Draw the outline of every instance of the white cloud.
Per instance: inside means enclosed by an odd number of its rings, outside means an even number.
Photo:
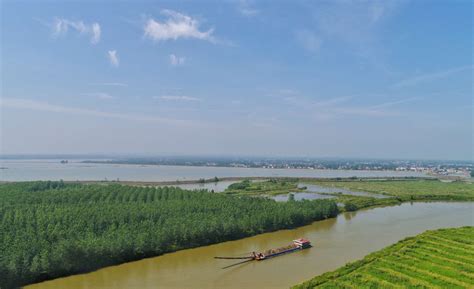
[[[70,29],[76,30],[80,34],[82,34],[90,36],[90,41],[92,44],[96,44],[100,41],[101,33],[101,28],[99,24],[95,22],[91,24],[86,24],[82,21],[73,21],[63,18],[55,18],[55,19],[52,25],[53,32],[53,36],[58,37],[67,34]]]
[[[160,96],[152,97],[156,99],[157,99],[173,101],[200,101],[200,99],[195,97],[186,96],[182,95],[163,95],[165,96]]]
[[[84,93],[83,95],[87,96],[94,97],[102,99],[111,99],[115,98],[111,95],[107,93],[101,92],[93,92],[91,93]]]
[[[116,50],[109,50],[107,55],[110,62],[112,66],[117,67],[119,66],[119,60],[118,55]]]
[[[101,33],[101,28],[99,24],[97,23],[93,23],[92,26],[92,34],[91,43],[95,44],[99,42],[100,41]]]
[[[391,86],[394,88],[400,88],[409,86],[413,86],[423,82],[427,82],[451,76],[453,74],[464,71],[468,70],[472,70],[474,66],[470,65],[471,66],[464,66],[453,68],[438,72],[420,75],[416,77],[405,79],[398,82]]]
[[[185,62],[185,57],[179,57],[173,54],[172,54],[169,56],[170,60],[170,64],[174,66],[176,66],[183,65]]]
[[[80,108],[49,104],[50,103],[26,99],[8,98],[0,98],[0,107],[5,108],[25,109],[37,111],[42,111],[68,114],[92,116],[100,117],[121,119],[137,121],[155,122],[190,126],[200,125],[198,121],[193,121],[174,119],[165,118],[154,116],[139,115],[122,113],[107,112],[95,110]]]
[[[162,10],[162,14],[169,17],[163,22],[150,18],[146,22],[144,28],[144,36],[156,41],[176,40],[180,38],[187,39],[193,38],[195,39],[206,40],[212,42],[216,41],[212,34],[213,34],[213,28],[206,31],[201,31],[199,28],[200,24],[198,20],[184,14],[170,10]]]
[[[320,48],[322,43],[322,39],[314,34],[314,33],[308,30],[300,30],[300,31],[295,32],[297,41],[307,50],[311,52],[315,52],[319,51]]]

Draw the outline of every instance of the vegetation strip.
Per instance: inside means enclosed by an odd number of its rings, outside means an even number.
[[[433,288],[474,288],[474,278],[471,253],[464,248],[460,250],[458,243],[467,244],[474,239],[474,226],[449,229],[442,229],[434,231],[428,231],[415,237],[410,237],[384,249],[373,253],[358,261],[349,264],[335,271],[326,273],[294,287],[295,288],[337,288],[347,284],[357,288],[391,288],[395,286]],[[456,238],[457,242],[447,242],[443,240]]]
[[[451,274],[458,278],[462,278],[463,279],[468,278],[468,280],[474,279],[474,274],[472,274],[468,272],[466,272],[460,268],[458,268],[450,266],[446,266],[446,263],[438,264],[440,263],[436,262],[434,258],[430,260],[431,259],[410,255],[404,255],[404,256],[397,254],[401,258],[409,259],[415,262],[430,262],[432,267],[437,268],[437,270],[445,270]]]

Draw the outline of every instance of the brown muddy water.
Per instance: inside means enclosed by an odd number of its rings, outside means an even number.
[[[286,288],[315,276],[335,269],[350,261],[359,259],[371,252],[381,249],[406,237],[415,235],[430,229],[474,225],[474,203],[438,203],[408,203],[393,207],[377,208],[342,214],[336,218],[315,222],[310,225],[291,230],[285,230],[193,249],[184,250],[157,257],[105,268],[94,272],[62,278],[28,286],[27,289],[88,288],[139,288],[143,289],[152,288]],[[235,262],[232,260],[216,260],[213,256],[229,256],[244,255],[250,252],[283,246],[300,237],[305,237],[311,240],[314,247],[308,249],[262,261],[254,261],[226,269],[220,269]]]

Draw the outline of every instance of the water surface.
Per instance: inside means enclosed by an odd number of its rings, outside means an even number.
[[[111,180],[132,181],[157,181],[196,180],[203,178],[243,177],[316,177],[323,178],[350,177],[354,176],[361,177],[382,177],[427,176],[421,173],[415,172],[380,171],[345,170],[323,170],[301,169],[276,169],[254,168],[214,167],[182,166],[141,165],[119,164],[101,164],[81,163],[81,160],[71,160],[66,164],[61,164],[59,159],[23,160],[2,160],[0,162],[0,166],[7,169],[0,169],[0,181],[63,180],[69,181],[82,180]]]
[[[292,192],[293,196],[294,196],[294,200],[299,201],[306,199],[305,200],[326,199],[335,198],[335,196],[329,195],[320,194],[311,192]],[[289,200],[289,194],[279,194],[281,195],[270,196],[268,197],[278,202],[285,202]]]
[[[97,289],[114,288],[122,289],[144,288],[285,288],[320,274],[337,268],[350,261],[362,258],[369,253],[381,249],[406,237],[415,235],[429,229],[474,225],[474,203],[407,203],[394,207],[378,208],[342,214],[335,218],[317,222],[297,229],[274,232],[234,241],[167,254],[157,257],[106,268],[90,273],[63,278],[28,286],[27,289],[48,289],[65,288],[72,289],[93,288]],[[215,260],[212,256],[226,256],[245,255],[252,251],[257,251],[282,246],[299,237],[308,237],[313,243],[313,248],[259,262],[254,261],[227,269],[220,268],[233,262],[228,260]]]
[[[307,187],[306,191],[310,192],[321,193],[340,193],[346,195],[350,195],[367,197],[382,198],[386,198],[391,197],[385,195],[374,193],[369,192],[353,191],[342,188],[334,187],[327,187],[318,185],[301,183],[300,182],[299,187]]]

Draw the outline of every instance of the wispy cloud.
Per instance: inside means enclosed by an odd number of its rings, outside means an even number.
[[[0,106],[6,108],[25,109],[37,111],[42,111],[68,114],[92,116],[108,118],[112,118],[128,120],[139,121],[154,122],[178,125],[187,125],[192,126],[198,124],[198,122],[185,120],[165,118],[154,116],[139,115],[122,113],[107,112],[95,110],[80,108],[57,105],[50,104],[46,102],[42,102],[33,100],[12,98],[0,98]]]
[[[343,97],[339,97],[323,100],[315,101],[311,103],[314,106],[319,107],[323,107],[330,106],[338,104],[349,101],[352,97],[353,96],[345,96]]]
[[[300,96],[292,96],[288,97],[285,97],[284,100],[290,104],[303,109],[318,109],[316,110],[323,109],[333,107],[338,104],[340,104],[346,102],[352,98],[351,96],[338,97],[334,98],[314,100],[310,100],[307,98]]]
[[[390,107],[396,105],[407,103],[419,100],[422,98],[418,97],[410,97],[412,98],[408,98],[391,101],[372,106],[370,107],[374,109],[385,108]]]
[[[129,85],[125,83],[115,82],[104,82],[102,83],[95,83],[90,85],[94,85],[107,86],[113,86],[126,87]]]
[[[308,30],[304,29],[302,30],[296,31],[295,34],[297,41],[307,50],[313,53],[319,51],[320,48],[322,43],[322,39],[314,33]]]
[[[111,65],[115,67],[118,67],[119,65],[119,60],[118,55],[116,50],[109,50],[107,54],[107,56]]]
[[[183,65],[185,62],[185,57],[179,57],[173,54],[172,53],[169,57],[170,63],[171,65],[176,66]]]
[[[252,17],[258,15],[260,11],[259,10],[255,8],[253,1],[245,0],[241,0],[237,1],[237,9],[240,14],[247,17]]]
[[[180,38],[187,39],[195,39],[204,40],[212,42],[217,42],[213,34],[213,29],[204,30],[200,30],[200,25],[199,21],[187,15],[171,10],[162,10],[161,13],[169,18],[165,19],[167,20],[161,21],[150,18],[146,21],[144,28],[144,35],[148,38],[157,41],[176,40]]]
[[[389,108],[401,104],[412,102],[421,99],[417,97],[411,97],[413,98],[408,98],[396,100],[378,104],[366,106],[367,107],[359,107],[355,106],[349,107],[335,107],[333,111],[336,115],[348,115],[369,116],[377,117],[394,116],[399,115],[399,112],[391,110],[386,110]]]
[[[306,98],[294,96],[293,97],[284,98],[288,103],[298,108],[298,110],[302,110],[309,111],[320,118],[327,119],[338,118],[346,116],[358,116],[375,117],[394,116],[400,114],[396,111],[388,109],[401,104],[412,102],[421,99],[418,97],[414,97],[394,100],[382,103],[370,105],[353,105],[348,102],[355,97],[351,96],[338,97],[320,100],[309,100]]]
[[[294,89],[287,88],[284,88],[280,89],[263,89],[263,92],[264,90],[266,96],[275,97],[279,97],[290,98],[294,96],[296,96],[300,94],[300,92]]]
[[[101,28],[99,24],[95,22],[91,24],[87,24],[82,21],[73,21],[63,18],[55,18],[53,24],[52,23],[53,35],[54,37],[58,37],[67,34],[70,29],[74,30],[80,34],[89,35],[91,44],[96,44],[100,41],[101,35]]]
[[[465,71],[470,70],[472,70],[474,66],[472,65],[467,65],[469,66],[465,66],[457,67],[445,70],[432,73],[425,74],[410,78],[402,80],[391,86],[394,88],[399,88],[418,85],[419,84],[424,82],[428,82],[448,77],[454,74]]]
[[[194,97],[187,96],[183,95],[164,95],[162,96],[156,96],[152,98],[157,99],[171,101],[201,101],[201,99]]]
[[[115,97],[111,95],[110,94],[102,92],[92,92],[90,93],[83,93],[83,95],[91,97],[95,97],[101,99],[112,99]]]
[[[389,17],[398,6],[400,2],[391,0],[381,1],[336,1],[327,2],[326,4],[315,7],[311,7],[313,12],[313,18],[317,24],[317,28],[321,33],[327,37],[333,37],[350,43],[359,44],[370,40],[381,21],[385,18]]]
[[[311,24],[306,26],[302,30],[307,32],[297,32],[295,35],[295,41],[308,51],[316,52],[324,47],[333,47],[337,45],[348,51],[355,57],[362,61],[361,63],[370,65],[376,67],[385,72],[390,72],[384,60],[384,42],[379,41],[381,28],[391,17],[397,9],[403,5],[404,1],[389,0],[379,1],[375,0],[359,1],[335,0],[331,1],[307,1],[304,8],[309,14]]]

